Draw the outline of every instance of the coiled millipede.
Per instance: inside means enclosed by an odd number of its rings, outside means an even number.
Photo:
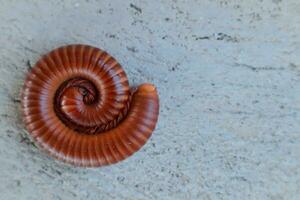
[[[84,45],[69,45],[58,48],[43,56],[36,64],[26,78],[22,92],[21,98],[24,123],[31,136],[38,146],[55,158],[76,166],[89,167],[97,167],[115,163],[128,157],[140,149],[150,137],[155,128],[159,112],[159,101],[156,88],[152,84],[146,83],[134,89],[130,88],[125,72],[117,61],[107,53],[95,47]]]

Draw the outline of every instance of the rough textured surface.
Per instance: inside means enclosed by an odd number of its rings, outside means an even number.
[[[300,100],[300,3],[296,0],[285,1],[277,0],[244,1],[224,0],[154,1],[96,1],[92,0],[80,1],[58,1],[0,0],[0,128],[0,185],[1,199],[182,199],[300,199]],[[161,112],[157,128],[152,138],[143,149],[132,157],[117,165],[96,169],[73,168],[49,158],[34,146],[28,137],[21,119],[20,112],[19,94],[27,69],[36,62],[41,55],[56,47],[72,43],[86,43],[105,49],[123,65],[131,83],[152,82],[158,86],[161,102]]]

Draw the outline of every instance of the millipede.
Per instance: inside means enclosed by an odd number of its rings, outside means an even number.
[[[34,142],[43,150],[55,158],[75,166],[88,167],[98,167],[113,164],[125,159],[136,152],[147,142],[155,128],[159,113],[159,99],[156,87],[149,83],[142,84],[137,87],[130,87],[125,72],[117,60],[106,52],[98,48],[87,45],[75,44],[57,48],[42,56],[26,76],[21,95],[21,100],[23,119],[25,126]]]

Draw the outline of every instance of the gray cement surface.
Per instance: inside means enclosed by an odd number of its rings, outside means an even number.
[[[279,199],[296,200],[300,199],[300,19],[300,0],[251,0],[247,1],[229,0],[161,0],[154,1],[94,0],[50,0],[0,0],[0,181],[0,200],[23,199],[37,200],[44,199],[64,200],[73,199],[132,199],[136,200],[153,199]],[[104,49],[114,56],[125,68],[131,84],[135,85],[144,82],[152,82],[158,87],[161,103],[159,122],[151,140],[135,155],[116,165],[95,169],[84,169],[71,167],[50,158],[36,148],[28,137],[20,116],[20,102],[19,93],[29,66],[34,64],[43,54],[56,47],[72,43],[85,43]]]

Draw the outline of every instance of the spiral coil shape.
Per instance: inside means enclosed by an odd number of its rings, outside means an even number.
[[[41,58],[27,75],[22,92],[22,106],[24,123],[31,136],[41,149],[58,159],[76,166],[89,167],[97,167],[115,163],[128,157],[140,149],[150,137],[156,125],[159,111],[159,102],[156,88],[152,84],[146,83],[136,88],[130,88],[126,74],[118,62],[106,52],[94,47],[83,45],[70,45],[55,49]]]

